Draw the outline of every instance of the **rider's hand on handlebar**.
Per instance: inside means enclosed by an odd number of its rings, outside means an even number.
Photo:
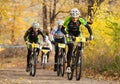
[[[24,42],[27,44],[30,42],[26,41]]]
[[[69,37],[68,33],[67,35],[66,33],[65,37]]]
[[[94,36],[93,38],[93,35],[90,35],[90,40],[93,40]]]

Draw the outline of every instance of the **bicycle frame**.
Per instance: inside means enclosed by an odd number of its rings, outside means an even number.
[[[62,76],[64,76],[65,66],[65,54],[64,49],[66,48],[66,44],[64,43],[58,43],[58,51],[59,49],[58,54],[57,68],[57,75],[58,77],[61,73]]]
[[[81,60],[82,60],[82,55],[80,55],[80,51],[84,49],[82,49],[83,47],[82,47],[82,43],[84,43],[86,41],[86,38],[83,38],[83,37],[72,37],[72,35],[69,40],[69,43],[71,43],[74,44],[73,51],[72,51],[72,56],[71,57],[72,59],[71,59],[71,70],[72,72],[71,73],[68,73],[68,78],[69,80],[72,80],[73,77],[74,69],[76,67],[76,80],[80,80],[80,77],[81,77],[81,71],[82,69],[81,68],[82,68],[82,61]],[[78,70],[78,67],[79,67],[78,62],[79,62],[79,64],[81,64],[80,66],[80,73],[79,73],[79,77],[78,77],[78,72],[77,71]],[[80,50],[79,48],[81,48]],[[81,61],[81,62],[80,61]]]
[[[36,65],[37,55],[36,51],[38,47],[39,49],[40,45],[39,44],[31,43],[26,43],[31,46],[32,50],[32,52],[30,56],[30,74],[31,76],[35,76],[36,72]]]
[[[40,48],[40,45],[35,43],[29,43],[27,44],[31,45],[32,50],[31,57],[35,55],[36,56],[35,53],[36,55],[36,53],[37,48]],[[36,57],[36,58],[37,58],[38,57]]]
[[[65,49],[66,48],[66,44],[62,43],[58,43],[59,52],[60,51],[62,50],[60,49]],[[58,53],[61,54],[60,52]]]

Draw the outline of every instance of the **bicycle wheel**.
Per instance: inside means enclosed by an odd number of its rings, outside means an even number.
[[[82,66],[83,60],[82,51],[78,50],[76,58],[76,80],[80,80],[82,73]]]
[[[58,56],[57,65],[57,76],[61,75],[60,74],[60,56]]]
[[[46,67],[47,59],[47,55],[43,54],[43,62],[42,66],[43,64],[43,69],[47,68]]]
[[[58,57],[57,62],[57,76],[61,75],[60,74],[60,61],[61,49],[59,49]]]
[[[30,66],[31,64],[30,69],[30,74],[31,76],[35,76],[36,72],[36,54],[32,54],[34,55],[31,57],[31,62]]]
[[[63,78],[65,71],[65,52],[62,51],[60,58],[60,69],[61,75]]]
[[[72,80],[73,79],[74,71],[74,60],[75,62],[74,58],[73,56],[70,63],[71,73],[67,73],[68,80]]]

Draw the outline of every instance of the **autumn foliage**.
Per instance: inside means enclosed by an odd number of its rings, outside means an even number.
[[[108,73],[112,75],[116,74],[117,72],[117,76],[120,76],[120,46],[120,1],[118,0],[113,0],[110,2],[111,0],[105,0],[99,5],[97,5],[97,2],[94,3],[93,8],[93,19],[92,17],[93,24],[90,25],[92,28],[94,36],[94,40],[89,42],[85,43],[84,56],[84,70],[88,69],[95,71],[97,71],[102,74],[107,72]],[[44,2],[43,0],[23,0],[21,3],[21,0],[16,2],[13,0],[3,0],[1,1],[0,2],[0,45],[4,44],[17,45],[15,44],[24,45],[23,36],[25,32],[30,26],[32,22],[37,20],[41,25],[41,30],[42,28],[43,19],[42,16],[43,16],[42,9],[42,5],[44,4],[46,5],[48,9],[47,13],[49,18],[46,20],[49,21],[45,24],[49,26],[48,27],[47,29],[49,29],[51,25],[53,26],[55,25],[57,20],[59,19],[63,19],[64,20],[69,14],[70,9],[74,7],[76,7],[81,10],[81,13],[83,17],[87,20],[89,20],[90,17],[88,17],[87,12],[87,0],[84,1],[78,4],[73,2],[73,0],[55,0],[59,2],[56,3],[56,11],[54,11],[55,9],[53,3],[55,2],[51,2],[54,0],[48,0],[48,2]],[[87,30],[82,25],[81,30],[82,31],[84,36],[88,36],[89,35]],[[50,17],[50,13],[53,14],[54,12],[55,17],[51,15]],[[54,18],[52,22],[51,23],[51,18]],[[98,1],[96,0],[95,0],[93,1]],[[0,53],[2,52],[1,50]],[[51,10],[50,8],[51,6]]]

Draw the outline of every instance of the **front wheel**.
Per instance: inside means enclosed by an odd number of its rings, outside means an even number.
[[[82,68],[83,58],[82,54],[83,54],[82,50],[77,52],[76,67],[76,80],[80,80],[82,73]]]
[[[72,58],[70,63],[71,73],[67,73],[68,80],[72,80],[73,79],[74,71],[74,64],[75,60],[74,57],[70,57]]]
[[[57,65],[57,76],[61,75],[60,74],[60,56],[58,56]]]
[[[43,58],[42,62],[43,68],[44,70],[46,68],[47,60],[47,55],[45,54],[43,54]]]
[[[31,57],[30,70],[30,74],[31,76],[35,76],[36,72],[36,56],[35,55]]]
[[[64,76],[65,70],[65,52],[63,52],[60,58],[60,67],[61,71],[60,69],[62,77]]]

